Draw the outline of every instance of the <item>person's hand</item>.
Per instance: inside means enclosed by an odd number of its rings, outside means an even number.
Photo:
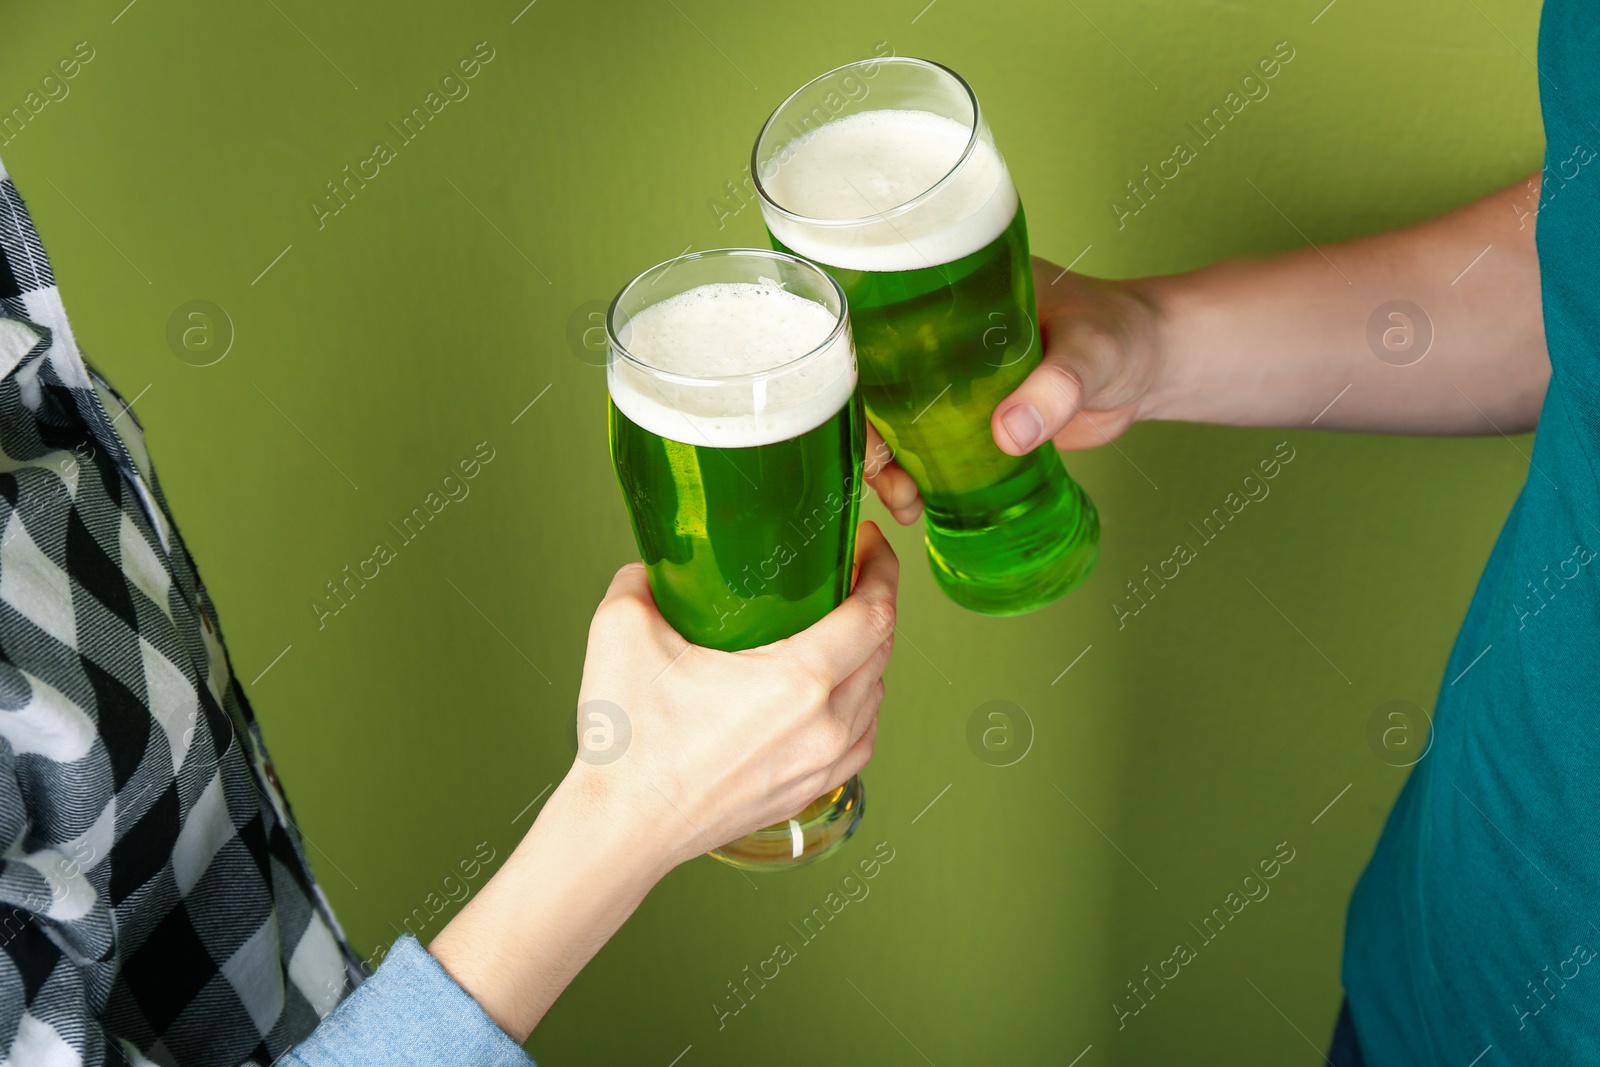
[[[1059,449],[1083,449],[1107,444],[1135,422],[1148,415],[1146,401],[1163,368],[1156,308],[1136,283],[1101,280],[1068,272],[1036,256],[1032,264],[1044,357],[1024,382],[995,409],[989,428],[997,447],[1010,455],[1024,455],[1051,437]],[[897,520],[908,525],[921,514],[921,502],[911,477],[897,464],[882,460],[887,450],[879,441],[880,459],[874,467],[872,443],[877,435],[869,435],[867,480]]]
[[[854,589],[844,603],[816,624],[791,638],[743,652],[720,652],[689,644],[664,620],[655,606],[641,563],[619,570],[591,624],[579,705],[580,755],[541,809],[528,833],[474,898],[437,935],[427,948],[453,978],[515,1042],[524,1042],[558,995],[673,866],[758,829],[790,818],[859,771],[871,758],[884,686],[882,675],[893,645],[899,562],[877,526],[867,521],[858,532]],[[609,725],[609,738],[584,738],[583,733]]]
[[[599,729],[598,749],[581,748],[568,781],[614,829],[631,828],[641,847],[671,866],[790,817],[858,772],[871,758],[884,686],[882,675],[893,644],[899,561],[877,527],[868,521],[859,528],[854,591],[838,609],[794,637],[743,652],[721,652],[689,644],[667,623],[656,608],[641,563],[619,570],[593,620],[580,695],[579,731]],[[626,724],[601,721],[620,713]],[[628,746],[614,759],[610,745]]]
[[[995,443],[1010,455],[1024,455],[1051,437],[1060,449],[1080,449],[1107,444],[1145,414],[1141,407],[1162,369],[1155,306],[1132,284],[1067,273],[1048,261],[1035,256],[1032,264],[1044,357],[1025,381],[997,407],[990,424]]]

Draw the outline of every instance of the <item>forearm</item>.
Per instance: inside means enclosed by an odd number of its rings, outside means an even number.
[[[1191,273],[1128,283],[1157,309],[1162,369],[1141,417],[1245,425],[1299,426],[1395,433],[1452,434],[1525,431],[1534,427],[1550,373],[1544,338],[1533,212],[1537,196],[1524,181],[1437,219],[1391,233],[1264,258],[1231,260]],[[1400,367],[1420,353],[1369,345],[1369,324],[1380,305],[1403,299],[1423,308],[1434,334],[1431,347],[1420,361]],[[1380,328],[1406,329],[1405,321],[1380,319]]]
[[[619,928],[673,863],[650,847],[649,835],[611,824],[587,793],[581,764],[555,790],[530,831],[494,877],[428,947],[443,967],[515,1041],[523,1042],[567,985]]]
[[[899,568],[892,549],[877,527],[868,521],[857,530],[855,586],[843,604],[801,633],[758,648],[729,652],[688,645],[657,610],[643,564],[619,569],[591,624],[579,705],[580,755],[502,868],[428,946],[433,958],[513,1041],[524,1041],[562,991],[673,866],[754,831],[793,818],[819,795],[842,786],[871,757],[884,668],[890,651]],[[597,739],[595,724],[603,720],[626,731]]]

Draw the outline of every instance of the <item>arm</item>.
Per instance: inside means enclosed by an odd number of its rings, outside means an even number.
[[[990,430],[1001,450],[1019,456],[1050,437],[1063,449],[1104,445],[1138,420],[1161,419],[1252,426],[1298,426],[1391,433],[1458,434],[1526,431],[1535,425],[1549,376],[1534,229],[1540,175],[1427,222],[1371,237],[1267,257],[1234,259],[1185,274],[1114,282],[1066,273],[1038,258],[1033,273],[1046,356],[1032,375],[994,411]],[[1410,354],[1380,360],[1368,342],[1369,322],[1383,303],[1407,299],[1425,310],[1435,337],[1425,357],[1406,367]],[[899,522],[915,522],[921,508],[915,484],[875,440],[867,469],[874,487]],[[1380,318],[1380,329],[1405,324]]]
[[[883,535],[869,522],[860,531],[856,588],[842,607],[796,637],[747,652],[723,653],[688,645],[656,612],[640,564],[620,571],[592,626],[580,701],[607,700],[630,719],[631,739],[622,757],[607,763],[578,759],[506,864],[430,945],[431,953],[502,1029],[518,1042],[524,1041],[563,989],[672,867],[749,832],[787,819],[855,774],[870,759],[883,692],[882,673],[891,649],[898,565]]]
[[[871,757],[893,629],[898,562],[880,531],[868,522],[859,531],[855,588],[844,604],[805,632],[761,648],[729,654],[689,645],[657,612],[640,564],[619,571],[592,623],[579,702],[604,701],[626,721],[626,747],[609,762],[585,756],[610,754],[584,748],[523,839],[499,870],[423,952],[413,939],[402,938],[380,969],[281,1062],[296,1067],[336,1067],[397,1062],[457,1062],[512,1067],[529,1063],[519,1049],[557,997],[673,866],[792,815],[860,770]]]
[[[1294,426],[1307,424],[1348,385],[1350,390],[1318,420],[1318,427],[1388,433],[1453,434],[1526,431],[1535,425],[1550,371],[1543,330],[1539,272],[1528,187],[1520,183],[1436,219],[1390,233],[1264,259],[1231,261],[1183,275],[1131,284],[1154,307],[1160,373],[1145,398],[1141,417],[1243,425]],[[1379,306],[1401,298],[1422,307],[1433,325],[1433,347],[1420,361],[1403,367],[1417,352],[1378,359],[1369,343],[1369,321]]]
[[[604,700],[626,710],[632,737],[620,757],[604,764],[579,757],[504,865],[425,951],[409,936],[399,941],[377,972],[327,1015],[309,1036],[276,1061],[284,1067],[352,1067],[365,1064],[470,1063],[484,1067],[529,1067],[521,1044],[566,986],[672,867],[742,835],[786,819],[860,770],[872,755],[893,631],[898,564],[882,533],[866,522],[857,541],[858,579],[844,604],[808,630],[765,647],[729,654],[688,645],[656,611],[640,564],[619,571],[592,624],[580,701]],[[11,1034],[6,1062],[149,1063],[136,1046],[94,1014],[91,972],[117,953],[111,904],[85,874],[106,857],[80,845],[27,849],[31,792],[20,784],[17,751],[86,755],[95,736],[88,720],[43,684],[2,665],[7,701],[31,681],[36,698],[0,721],[0,1024]],[[271,976],[244,972],[255,988],[271,988]]]

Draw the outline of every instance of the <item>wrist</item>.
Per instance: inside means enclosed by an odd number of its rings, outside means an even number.
[[[574,976],[627,919],[675,862],[643,834],[630,831],[629,824],[605,799],[605,780],[580,762],[555,789],[525,836],[493,877],[427,948],[461,987],[481,1005],[490,1018],[520,1044]]]
[[[613,865],[619,876],[629,884],[641,885],[645,892],[688,857],[677,854],[672,836],[660,832],[653,819],[644,813],[653,805],[641,805],[636,798],[629,795],[628,784],[607,768],[595,766],[577,759],[541,811],[541,821],[549,811],[552,833],[575,842],[586,854]]]
[[[1132,344],[1138,347],[1129,357],[1144,362],[1150,368],[1147,388],[1140,400],[1135,417],[1137,421],[1182,419],[1185,402],[1193,395],[1192,383],[1186,380],[1179,339],[1184,333],[1183,321],[1190,309],[1192,284],[1188,274],[1130,279],[1120,284],[1142,309],[1144,328],[1133,332]]]

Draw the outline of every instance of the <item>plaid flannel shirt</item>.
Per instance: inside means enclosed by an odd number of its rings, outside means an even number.
[[[0,849],[0,1044],[5,1064],[94,1065],[123,1062],[192,1065],[269,1064],[308,1035],[363,974],[312,874],[244,692],[231,670],[214,610],[162,496],[134,413],[84,361],[76,347],[49,263],[16,189],[0,165]]]

